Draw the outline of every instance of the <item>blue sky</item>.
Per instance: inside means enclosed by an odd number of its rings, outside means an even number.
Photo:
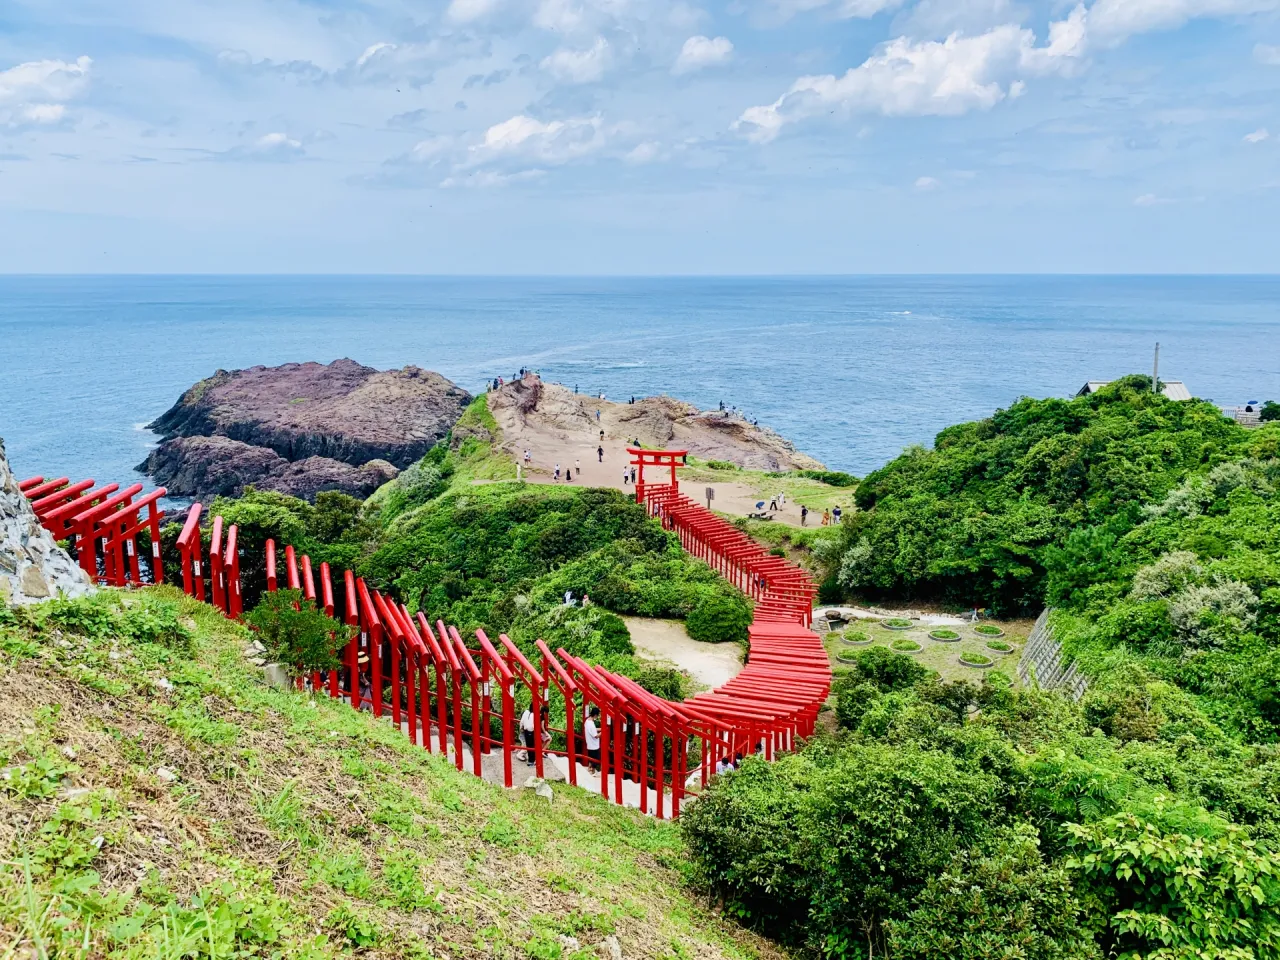
[[[938,272],[1280,272],[1280,0],[729,0],[210,0],[6,0],[0,17],[0,271],[15,272],[812,273]]]

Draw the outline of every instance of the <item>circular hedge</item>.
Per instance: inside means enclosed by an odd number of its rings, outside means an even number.
[[[902,638],[892,642],[890,646],[894,651],[905,653],[913,653],[921,650],[921,645],[913,640]]]
[[[1012,678],[1005,674],[997,671],[992,671],[984,676],[983,681],[992,686],[1000,688],[1007,688],[1011,686],[1013,682]]]
[[[1004,636],[1004,631],[1000,628],[991,624],[981,624],[974,627],[975,633],[987,638],[997,638]]]
[[[840,638],[844,644],[859,646],[868,644],[872,642],[872,638],[864,632],[860,631],[850,631],[842,634]]]
[[[890,618],[880,621],[880,624],[883,628],[891,630],[904,630],[911,629],[914,625],[911,620],[903,618]]]
[[[931,639],[943,642],[959,642],[960,636],[956,631],[948,629],[937,629],[928,634]]]
[[[983,654],[972,652],[965,652],[960,655],[959,659],[961,664],[971,667],[980,668],[987,668],[993,665],[993,659]]]
[[[1001,653],[1007,653],[1013,650],[1012,645],[1006,641],[998,639],[987,640],[985,646],[989,649]]]
[[[842,663],[853,664],[858,663],[856,651],[845,649],[837,652],[836,657],[838,661]]]

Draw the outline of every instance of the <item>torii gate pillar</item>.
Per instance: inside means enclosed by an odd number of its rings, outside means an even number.
[[[650,450],[628,447],[627,451],[632,457],[631,464],[637,467],[636,490],[636,501],[643,504],[646,483],[645,476],[645,466],[670,469],[670,486],[673,492],[678,492],[677,468],[686,465],[688,450]]]

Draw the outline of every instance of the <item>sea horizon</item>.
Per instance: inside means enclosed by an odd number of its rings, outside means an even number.
[[[128,480],[158,438],[141,428],[174,403],[186,388],[217,370],[346,357],[383,370],[412,364],[439,372],[472,393],[524,366],[540,371],[546,379],[616,398],[664,393],[711,410],[724,400],[831,467],[863,475],[954,422],[984,417],[1024,396],[1071,396],[1088,381],[1151,371],[1155,342],[1161,342],[1161,376],[1185,382],[1193,395],[1224,404],[1280,398],[1280,368],[1264,345],[1280,338],[1280,276],[1268,274],[911,274],[728,276],[317,274],[0,274],[0,366],[22,374],[0,378],[0,430],[18,472]]]

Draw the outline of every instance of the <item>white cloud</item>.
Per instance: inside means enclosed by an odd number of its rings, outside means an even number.
[[[656,142],[646,141],[638,144],[622,157],[626,162],[635,165],[642,165],[652,162],[658,158],[660,153],[660,147]]]
[[[82,56],[75,61],[49,60],[26,62],[0,72],[0,125],[12,127],[51,125],[61,121],[66,117],[65,103],[79,95],[88,86],[91,60],[88,56]]]
[[[697,71],[707,67],[727,63],[734,49],[732,42],[722,35],[713,39],[699,35],[689,38],[685,41],[672,69],[674,74],[682,74]]]
[[[593,45],[585,50],[577,50],[561,48],[544,58],[540,64],[541,68],[559,80],[572,83],[591,83],[600,80],[606,69],[610,52],[609,43],[602,37],[597,37]]]
[[[1148,193],[1139,196],[1134,199],[1133,204],[1140,207],[1149,207],[1167,205],[1174,202],[1173,199],[1160,197],[1152,193]]]
[[[529,181],[544,177],[546,172],[538,169],[531,169],[509,174],[504,174],[491,171],[478,171],[458,176],[450,176],[441,181],[440,186],[444,188],[466,187],[473,188],[488,188],[504,186],[509,184]]]
[[[561,33],[572,33],[583,25],[585,18],[583,10],[573,4],[572,0],[541,0],[533,16],[533,24],[541,29]]]
[[[1156,30],[1175,28],[1193,19],[1213,17],[1231,17],[1280,10],[1280,0],[1098,0],[1089,10],[1090,29],[1113,44],[1135,34]]]
[[[1033,32],[1010,23],[971,38],[953,34],[944,41],[914,41],[902,36],[883,45],[868,59],[839,78],[833,75],[801,77],[773,104],[752,107],[744,111],[734,126],[756,142],[773,140],[784,125],[820,112],[877,112],[887,116],[918,115],[956,116],[975,110],[985,110],[1022,91],[1021,81],[1012,79],[1019,73],[1038,74],[1069,71],[1084,50],[1084,9],[1078,6],[1067,19],[1050,25],[1048,46],[1036,47]]]
[[[1265,65],[1274,66],[1280,66],[1280,45],[1270,45],[1259,43],[1253,49],[1254,56],[1257,61]]]
[[[836,0],[830,14],[839,19],[871,18],[882,12],[895,9],[903,4],[905,0]],[[825,8],[832,5],[832,0],[773,0],[772,6],[780,17],[785,20],[797,15]]]
[[[446,11],[446,16],[452,21],[459,23],[470,23],[482,19],[490,14],[498,5],[498,0],[451,0]]]
[[[250,144],[240,146],[212,155],[212,159],[225,160],[270,161],[280,162],[303,158],[306,152],[302,142],[282,132],[273,132],[262,136]]]
[[[939,187],[941,184],[939,180],[930,176],[921,176],[915,181],[914,185],[915,189],[923,192],[933,190]]]
[[[1268,139],[1270,135],[1266,128],[1260,128],[1242,137],[1245,143],[1259,143]]]
[[[525,115],[518,115],[488,128],[482,141],[470,147],[467,167],[502,161],[533,162],[545,165],[562,165],[598,152],[605,146],[607,138],[600,117],[582,117],[542,122]]]

